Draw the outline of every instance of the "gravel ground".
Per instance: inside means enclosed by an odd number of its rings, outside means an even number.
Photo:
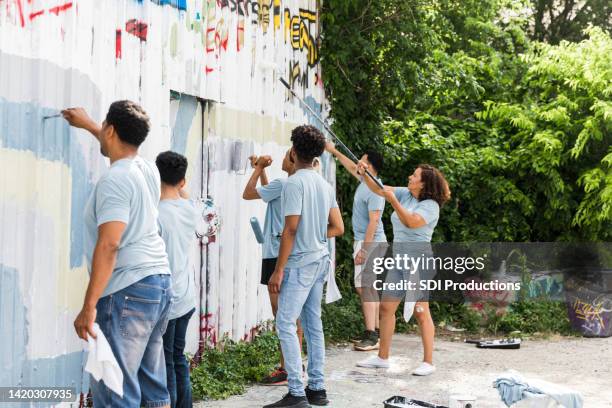
[[[409,373],[419,363],[421,355],[420,339],[413,335],[395,335],[393,344],[391,368],[387,370],[357,368],[355,363],[369,354],[352,351],[348,345],[332,347],[327,350],[326,375],[326,386],[331,403],[328,407],[349,408],[383,407],[382,402],[394,394],[448,406],[448,396],[454,394],[470,394],[477,398],[475,408],[492,407],[505,407],[492,385],[494,378],[505,370],[514,369],[529,378],[537,378],[570,388],[583,394],[585,408],[597,408],[612,407],[612,339],[563,338],[559,337],[542,340],[525,340],[519,350],[496,350],[478,349],[473,345],[447,339],[436,339],[434,358],[438,370],[430,377],[414,377]],[[277,400],[286,392],[286,387],[253,386],[243,395],[220,401],[198,402],[195,407],[229,407],[236,408],[259,407]]]

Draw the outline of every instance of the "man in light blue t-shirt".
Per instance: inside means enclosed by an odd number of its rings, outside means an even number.
[[[89,335],[95,338],[94,320],[106,338],[123,373],[123,396],[110,389],[104,382],[91,379],[94,406],[119,406],[123,407],[158,406],[171,406],[166,384],[166,374],[163,362],[162,333],[166,326],[172,295],[169,265],[164,243],[157,230],[158,213],[157,208],[160,197],[160,178],[156,166],[138,156],[138,148],[147,136],[150,125],[148,116],[140,106],[130,101],[117,101],[111,105],[102,126],[94,122],[82,108],[65,109],[62,114],[72,126],[87,130],[99,140],[102,154],[110,159],[111,167],[98,181],[85,208],[85,253],[90,273],[90,278],[83,306],[74,323],[78,336],[86,341]]]
[[[268,182],[265,168],[272,164],[271,156],[265,155],[259,157],[251,156],[251,163],[254,170],[245,187],[243,194],[243,199],[248,200],[262,199],[267,204],[263,232],[264,240],[262,250],[262,262],[260,283],[267,286],[276,265],[280,243],[280,238],[284,223],[284,218],[281,213],[281,194],[287,178],[278,178]],[[280,366],[261,381],[263,385],[280,385],[287,383],[287,374],[284,363],[284,359],[281,351]],[[285,155],[281,167],[290,177],[295,172],[289,149]],[[278,293],[268,292],[273,314],[276,318],[278,306]],[[297,330],[301,349],[302,337],[301,323],[297,322]],[[256,186],[259,179],[261,186]]]
[[[281,206],[284,224],[276,267],[269,281],[269,290],[274,293],[280,292],[276,326],[287,370],[289,392],[280,400],[265,407],[291,407],[304,408],[312,405],[325,405],[329,403],[324,385],[324,366],[325,348],[321,317],[321,305],[323,286],[329,273],[329,261],[328,238],[343,234],[344,226],[333,188],[313,168],[313,160],[324,152],[325,139],[319,130],[312,126],[299,126],[292,131],[291,141],[293,145],[290,153],[296,172],[286,182],[281,195]],[[301,355],[296,330],[296,321],[300,317],[308,348],[308,384],[305,390],[303,385]]]
[[[362,278],[362,271],[366,261],[366,249],[373,248],[370,244],[376,242],[387,242],[381,219],[385,204],[385,199],[371,191],[357,172],[357,164],[336,149],[332,142],[327,142],[326,150],[336,157],[340,162],[360,183],[355,192],[352,213],[352,223],[354,239],[353,246],[354,270],[354,283],[361,300],[362,310],[364,316],[365,330],[361,338],[355,340],[354,349],[360,351],[367,351],[379,349],[379,302],[372,299],[378,299],[375,290],[367,285]],[[370,171],[376,178],[383,167],[383,157],[378,151],[368,150],[360,159],[370,166]]]
[[[191,261],[189,255],[195,239],[196,222],[198,214],[195,206],[184,189],[186,172],[188,164],[186,157],[171,151],[159,153],[155,161],[161,178],[161,199],[159,205],[159,232],[165,243],[172,276],[173,301],[169,314],[169,320],[163,338],[168,390],[173,408],[192,408],[192,396],[190,380],[189,365],[184,354],[187,328],[191,317],[195,310],[195,283]]]

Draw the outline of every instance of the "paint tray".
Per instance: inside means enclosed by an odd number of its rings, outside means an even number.
[[[419,408],[417,407],[426,408],[447,408],[447,407],[430,403],[412,399],[400,396],[393,396],[383,402],[385,408]]]
[[[511,338],[509,339],[481,341],[476,344],[477,349],[478,348],[501,349],[519,349],[521,345],[521,339],[515,338]]]

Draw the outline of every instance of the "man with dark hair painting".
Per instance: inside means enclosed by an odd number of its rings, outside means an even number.
[[[262,249],[261,284],[268,286],[269,280],[275,268],[280,244],[280,235],[283,229],[284,218],[281,213],[281,194],[287,178],[277,178],[268,182],[265,168],[272,164],[272,158],[266,154],[259,157],[253,156],[249,157],[254,170],[243,191],[243,199],[248,200],[261,199],[267,204],[263,230],[264,240]],[[287,383],[287,372],[285,368],[284,359],[281,350],[280,361],[280,366],[262,380],[263,385],[283,385]],[[290,156],[290,150],[287,150],[281,165],[282,170],[289,176],[295,173],[293,161]],[[276,317],[278,306],[278,293],[274,293],[268,290],[269,297],[274,317]],[[301,326],[298,321],[297,328],[301,349],[302,337]],[[259,179],[261,186],[256,186]]]
[[[357,174],[357,164],[336,149],[332,142],[327,142],[326,150],[337,158],[340,162],[360,183],[356,190],[354,197],[352,214],[354,273],[354,283],[356,290],[360,296],[365,325],[365,330],[361,338],[355,341],[354,350],[363,351],[375,350],[379,348],[379,302],[375,301],[377,295],[367,283],[362,281],[362,271],[366,262],[366,250],[372,242],[387,242],[381,218],[385,205],[385,199],[371,191],[363,180],[363,177]],[[383,157],[379,152],[372,150],[367,150],[361,159],[370,166],[370,171],[376,178],[383,167]]]
[[[191,317],[195,310],[195,283],[189,259],[189,254],[195,235],[197,212],[185,189],[185,176],[188,164],[186,157],[171,151],[166,151],[157,156],[156,163],[161,179],[161,199],[159,205],[159,232],[165,243],[172,276],[173,299],[166,331],[163,337],[168,389],[172,408],[183,408],[192,407],[192,396],[190,380],[189,365],[184,354],[187,328]]]
[[[94,320],[108,341],[123,374],[123,398],[115,393],[101,381],[90,381],[95,407],[170,407],[170,400],[166,386],[166,374],[163,355],[162,335],[166,328],[172,295],[170,271],[164,243],[157,230],[158,213],[157,208],[160,197],[160,175],[154,164],[138,156],[139,147],[149,132],[150,124],[148,116],[138,104],[130,101],[117,101],[112,104],[101,126],[94,122],[82,108],[65,109],[61,114],[73,126],[87,130],[99,141],[102,154],[110,159],[111,166],[97,183],[85,208],[85,252],[90,273],[90,278],[83,306],[74,323],[78,336],[86,341],[89,335],[95,338]]]
[[[329,403],[324,386],[324,370],[325,348],[321,317],[321,304],[323,287],[329,272],[329,261],[328,238],[343,234],[344,226],[333,188],[313,168],[313,160],[324,152],[325,138],[319,130],[312,126],[299,126],[292,131],[292,148],[290,154],[295,166],[295,174],[288,178],[281,194],[281,205],[284,224],[276,266],[268,284],[270,292],[280,293],[276,325],[288,375],[288,393],[280,400],[265,407],[290,407],[305,408],[314,405],[325,405]],[[295,322],[300,318],[307,344],[308,356],[308,384],[305,389],[302,378],[302,363]]]

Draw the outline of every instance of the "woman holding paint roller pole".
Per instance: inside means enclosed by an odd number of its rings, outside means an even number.
[[[382,189],[369,177],[364,177],[367,186],[375,193],[385,198],[395,210],[391,216],[395,246],[402,243],[430,242],[439,218],[439,211],[441,206],[450,199],[450,190],[448,184],[443,175],[437,168],[427,164],[420,164],[409,177],[407,187],[394,187],[385,185]],[[384,294],[380,306],[380,346],[378,355],[370,357],[357,363],[357,366],[373,368],[388,368],[391,342],[395,326],[395,313],[401,301],[400,296],[384,300]],[[428,301],[421,300],[416,302],[414,309],[416,319],[420,328],[424,352],[423,363],[413,371],[413,375],[424,376],[432,374],[435,370],[433,363],[433,348],[435,329],[431,316]],[[358,174],[364,174],[369,165],[363,161],[358,161]]]

